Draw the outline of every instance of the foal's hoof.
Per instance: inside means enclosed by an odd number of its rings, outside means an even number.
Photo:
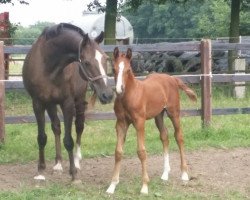
[[[183,172],[181,178],[181,180],[185,182],[189,181],[189,178],[187,172]]]
[[[140,193],[144,195],[148,195],[148,186],[147,185],[143,185],[141,189]]]
[[[161,177],[162,180],[164,181],[168,181],[169,177],[169,176],[168,172],[164,172]]]

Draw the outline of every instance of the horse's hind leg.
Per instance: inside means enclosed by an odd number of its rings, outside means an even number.
[[[121,162],[122,157],[123,153],[123,148],[126,138],[126,136],[129,125],[125,120],[123,121],[117,120],[116,125],[117,140],[115,152],[115,164],[113,172],[112,180],[110,185],[106,192],[110,194],[113,194],[117,185],[119,182],[119,177]]]
[[[56,105],[50,105],[47,107],[47,111],[51,121],[51,127],[53,131],[55,138],[56,155],[55,158],[55,167],[54,165],[53,170],[57,171],[62,172],[63,168],[62,169],[62,164],[61,147],[61,143],[60,139],[61,133],[60,121],[57,115],[57,109]]]
[[[33,99],[32,104],[33,102],[33,108],[34,112],[37,122],[38,130],[38,134],[37,138],[39,149],[39,156],[38,167],[38,171],[39,175],[34,177],[34,179],[43,180],[45,179],[44,175],[42,175],[42,174],[46,167],[45,160],[44,149],[47,142],[47,136],[45,132],[45,107],[40,101],[36,100]]]
[[[182,171],[181,179],[184,181],[188,181],[189,179],[187,171],[188,169],[187,164],[185,159],[184,150],[184,142],[183,135],[180,123],[180,112],[175,109],[168,108],[168,115],[170,118],[173,124],[175,131],[174,136],[175,134],[175,139],[178,145],[180,153],[181,163],[181,173]]]
[[[163,110],[160,114],[155,117],[155,123],[160,133],[160,138],[163,146],[164,162],[164,169],[163,173],[161,177],[162,180],[168,180],[170,170],[169,157],[168,147],[169,145],[168,133],[167,129],[164,125],[164,119],[163,121],[164,112]]]
[[[76,115],[75,124],[77,137],[76,138],[76,151],[74,156],[74,160],[76,168],[80,169],[80,160],[82,159],[81,148],[81,137],[84,129],[85,115],[86,102],[83,102],[83,100],[81,97],[80,99],[77,103],[76,101]]]

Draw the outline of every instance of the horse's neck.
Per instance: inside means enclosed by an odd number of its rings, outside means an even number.
[[[132,72],[129,74],[129,79],[127,80],[126,89],[127,93],[131,93],[130,94],[134,92],[136,92],[139,82],[139,80],[137,80]]]
[[[45,63],[47,70],[47,71],[55,73],[56,71],[56,74],[62,71],[66,66],[75,61],[78,61],[79,57],[79,46],[80,40],[74,39],[68,43],[66,42],[58,42],[58,45],[54,45],[57,47],[55,49],[46,51],[46,49],[43,50],[45,50],[44,53]],[[61,49],[69,49],[68,52],[64,52],[62,53]]]

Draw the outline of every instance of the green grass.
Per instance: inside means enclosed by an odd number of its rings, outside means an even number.
[[[215,191],[210,192],[199,190],[199,184],[193,187],[183,186],[172,181],[167,184],[163,184],[159,179],[153,178],[150,183],[150,193],[147,197],[139,195],[140,187],[140,177],[131,178],[128,182],[122,182],[114,195],[110,197],[105,194],[108,183],[98,187],[93,185],[88,185],[85,181],[81,186],[64,185],[57,183],[47,183],[46,187],[36,188],[22,187],[17,191],[0,191],[0,199],[12,200],[41,199],[105,199],[208,199],[247,199],[246,194],[243,194],[236,189],[231,191],[226,190],[222,193]],[[212,148],[229,149],[241,147],[242,148],[250,148],[249,119],[249,115],[228,115],[226,116],[213,116],[210,128],[204,129],[201,126],[201,121],[200,117],[184,117],[181,121],[184,134],[185,144],[185,149],[188,151],[202,150]],[[5,144],[0,144],[0,164],[13,163],[26,163],[37,160],[38,152],[37,139],[37,129],[36,124],[8,124],[6,127],[6,137]],[[86,121],[85,130],[82,141],[82,152],[84,158],[99,157],[113,155],[116,141],[115,127],[115,121],[109,120],[104,121]],[[24,91],[8,91],[6,95],[6,115],[20,115],[33,114],[30,99]],[[230,97],[219,89],[215,88],[213,92],[213,108],[226,107],[248,107],[250,99],[247,92],[246,98],[241,99],[237,99]],[[158,154],[162,153],[162,146],[159,139],[159,135],[152,119],[146,123],[146,147],[149,155]],[[132,125],[129,129],[127,138],[124,149],[125,156],[136,156],[136,134]],[[46,130],[48,137],[48,142],[46,146],[46,160],[54,160],[55,153],[54,142],[54,137],[50,128],[50,124],[46,124]],[[165,118],[165,123],[169,130],[170,144],[171,151],[177,151],[177,146],[173,134],[173,128],[169,119]],[[186,96],[182,94],[182,108],[200,108],[200,98],[197,104],[192,103],[188,101]],[[112,104],[103,106],[97,103],[96,108],[97,111],[112,110]],[[68,160],[66,151],[63,147],[63,158]],[[199,89],[195,90],[199,93]]]

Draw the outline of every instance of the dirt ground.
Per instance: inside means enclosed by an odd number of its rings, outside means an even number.
[[[244,194],[250,198],[250,148],[240,148],[236,149],[230,150],[213,149],[201,151],[187,152],[186,154],[189,167],[189,174],[191,178],[190,185],[197,186],[195,189],[204,191],[209,190],[214,190],[218,192],[232,189]],[[24,187],[34,187],[34,181],[33,177],[37,174],[37,162],[32,162],[27,164],[14,164],[0,165],[0,186],[1,190],[18,190]],[[114,162],[113,156],[110,157],[89,159],[83,159],[81,163],[82,168],[79,172],[79,177],[82,181],[97,187],[109,186]],[[131,158],[125,157],[122,162],[122,168],[120,178],[120,182],[127,181],[133,177],[140,177],[141,173],[141,168],[140,163],[137,157],[133,157]],[[70,177],[68,173],[68,161],[63,161],[64,169],[63,174],[53,174],[52,171],[53,162],[47,163],[46,175],[46,182],[56,182],[64,184],[68,184],[70,181]],[[148,172],[151,179],[160,178],[163,167],[163,156],[148,156]],[[170,154],[170,163],[171,169],[170,180],[180,180],[180,172],[179,167],[180,163],[178,151]]]

